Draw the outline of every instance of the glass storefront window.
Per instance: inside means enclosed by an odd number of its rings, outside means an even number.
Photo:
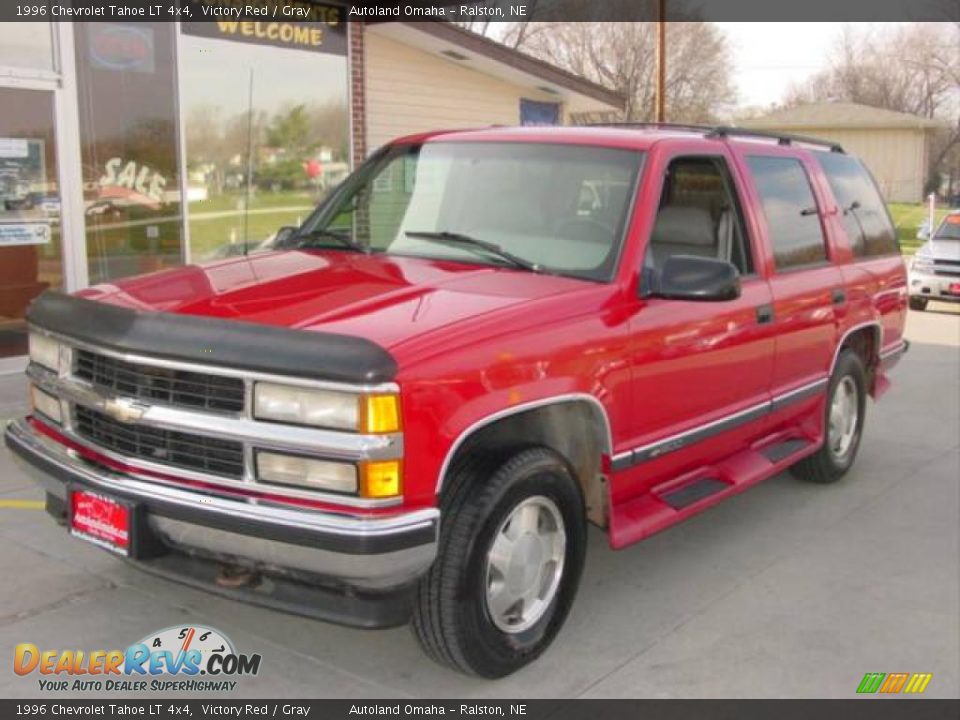
[[[52,92],[9,88],[0,88],[0,178],[0,358],[26,354],[26,326],[23,318],[28,304],[43,290],[63,288],[63,278],[60,227],[60,201]]]
[[[311,36],[279,30],[274,40],[231,33],[230,23],[190,23],[180,34],[179,78],[186,147],[189,238],[192,261],[199,261],[252,251],[268,242],[280,226],[299,224],[323,196],[349,172],[348,78],[344,27],[310,27]],[[298,44],[296,39],[318,39],[316,43]]]
[[[55,70],[51,24],[46,22],[0,22],[0,67],[19,68],[50,71]]]
[[[168,23],[84,23],[75,23],[84,204],[88,269],[91,284],[181,264],[183,252],[178,152],[174,47],[175,25]]]

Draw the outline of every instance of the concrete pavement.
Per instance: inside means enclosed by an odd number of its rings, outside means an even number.
[[[124,647],[161,628],[186,623],[204,623],[226,632],[241,652],[261,652],[264,664],[258,677],[244,679],[233,697],[711,697],[852,697],[865,672],[932,672],[925,696],[960,698],[960,311],[934,302],[927,313],[911,313],[908,329],[912,350],[893,373],[894,387],[879,404],[869,406],[866,434],[855,469],[838,485],[819,487],[781,475],[679,526],[624,551],[611,552],[601,532],[591,531],[587,566],[577,602],[559,639],[536,664],[502,681],[490,682],[463,677],[427,661],[406,629],[372,632],[346,629],[231,602],[147,576],[90,545],[72,540],[40,510],[0,508],[0,578],[0,659],[0,697],[40,696],[36,679],[14,676],[10,662],[15,643],[32,642],[43,648],[107,649]],[[13,465],[6,450],[0,451],[0,499],[41,499],[41,495]],[[14,414],[22,396],[20,380],[0,379],[0,413]]]

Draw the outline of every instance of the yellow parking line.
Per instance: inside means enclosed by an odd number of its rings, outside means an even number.
[[[25,500],[0,500],[0,509],[4,508],[17,509],[37,509],[41,510],[45,508],[45,501]]]

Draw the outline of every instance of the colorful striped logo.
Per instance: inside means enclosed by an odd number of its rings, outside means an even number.
[[[918,694],[923,693],[933,676],[932,673],[866,673],[856,691],[859,694],[897,694],[902,692],[906,694]]]

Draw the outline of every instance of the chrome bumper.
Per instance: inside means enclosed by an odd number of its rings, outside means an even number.
[[[52,496],[65,501],[68,485],[85,486],[143,506],[148,526],[168,546],[195,555],[248,566],[264,571],[308,573],[334,585],[371,590],[382,590],[410,584],[429,568],[436,554],[440,511],[430,508],[380,517],[362,517],[288,508],[202,494],[123,475],[86,461],[73,451],[37,432],[25,419],[11,421],[5,431],[5,443],[22,462],[29,474]]]

